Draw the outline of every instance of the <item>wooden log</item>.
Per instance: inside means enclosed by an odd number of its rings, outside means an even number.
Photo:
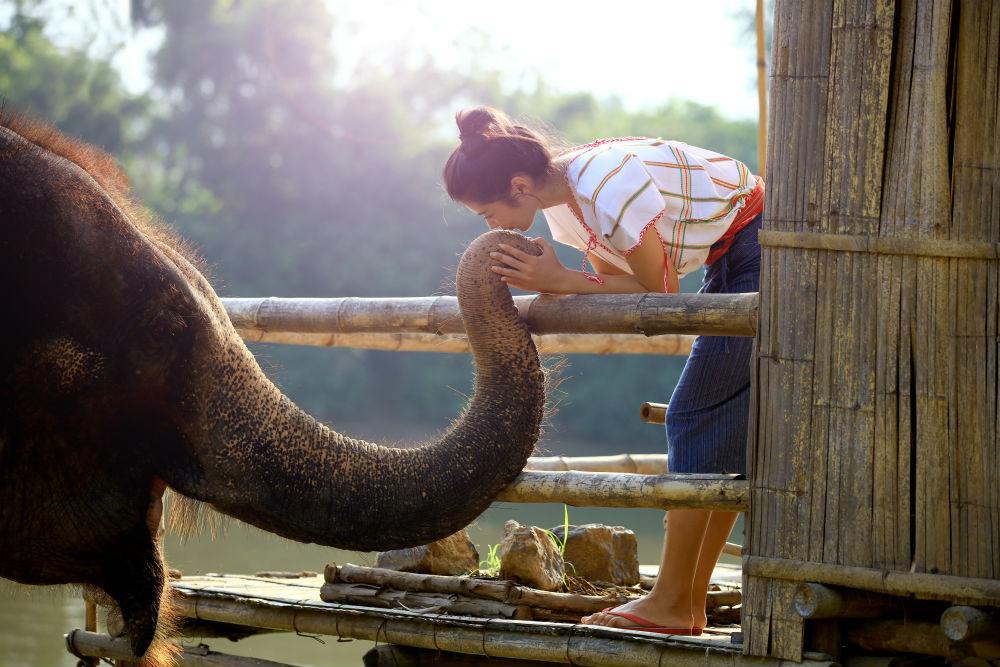
[[[667,664],[677,667],[834,667],[834,661],[805,658],[799,663],[741,655],[739,647],[696,639],[635,633],[622,629],[563,624],[559,625],[501,619],[479,619],[416,614],[400,610],[372,610],[327,603],[294,606],[260,599],[236,599],[231,596],[192,595],[180,588],[177,603],[178,614],[223,622],[247,624],[303,633],[334,635],[436,650],[595,667],[644,667],[657,664]]]
[[[933,623],[896,620],[873,620],[845,622],[843,626],[845,641],[849,644],[870,651],[883,651],[908,653],[948,657],[951,652],[951,643],[944,635],[939,625]]]
[[[237,328],[237,333],[247,342],[291,344],[327,347],[344,347],[393,351],[417,351],[466,354],[471,351],[465,334],[407,333],[305,333],[289,331],[269,331]],[[696,336],[681,334],[662,334],[654,336],[646,336],[639,334],[550,334],[531,336],[540,354],[642,354],[687,355]]]
[[[649,402],[644,402],[640,407],[640,417],[642,421],[649,423],[660,424],[664,424],[666,412],[668,408],[668,404]]]
[[[596,333],[643,334],[649,336],[672,333],[741,336],[753,336],[756,329],[757,293],[737,294],[651,294],[577,295],[551,295],[515,296],[514,302],[530,331],[535,334]],[[308,333],[423,333],[444,334],[465,333],[455,296],[399,298],[224,298],[223,303],[236,329]]]
[[[615,595],[593,596],[543,591],[517,585],[512,582],[488,580],[471,577],[459,577],[403,572],[381,568],[373,568],[347,564],[333,567],[334,573],[329,566],[323,575],[328,584],[348,583],[386,586],[405,591],[419,591],[447,595],[467,595],[511,604],[582,614],[595,612],[607,607],[624,603],[628,597]]]
[[[383,645],[372,647],[364,656],[364,665],[370,665],[374,667],[396,667],[407,665],[430,667],[551,667],[553,663],[533,660],[503,660],[502,662],[490,657],[426,649],[397,645]]]
[[[803,582],[810,581],[878,592],[892,595],[913,596],[920,598],[946,600],[973,600],[985,604],[1000,604],[1000,580],[962,577],[914,572],[904,572],[784,559],[753,556],[745,556],[743,560],[743,571],[747,575],[779,580]]]
[[[470,597],[456,593],[441,593],[422,591],[400,590],[365,584],[338,583],[334,584],[324,583],[320,591],[320,597],[324,602],[357,604],[367,607],[376,607],[384,609],[402,608],[420,613],[449,613],[459,615],[492,618],[511,618],[523,620],[532,620],[532,613],[529,606],[509,604],[495,600]]]
[[[838,618],[874,618],[886,616],[895,611],[901,611],[902,605],[900,599],[849,589],[837,588],[815,583],[802,583],[796,587],[794,595],[794,606],[797,613],[804,618],[815,619]]]
[[[524,470],[539,471],[566,471],[570,470],[594,472],[609,472],[643,474],[659,474],[667,472],[667,454],[619,454],[617,455],[578,457],[553,456],[549,457],[533,457],[529,458]]]
[[[668,473],[656,475],[643,475],[620,473],[601,473],[570,471],[525,471],[515,481],[497,496],[496,501],[515,502],[557,502],[577,506],[710,509],[729,511],[746,511],[748,504],[748,482],[739,475],[703,475]]]
[[[942,614],[940,622],[942,630],[947,638],[953,641],[965,641],[994,640],[1000,638],[1000,616],[996,609],[984,610],[968,606],[954,606],[945,610]]]
[[[82,630],[74,630],[65,636],[68,651],[78,657],[82,656],[112,659],[118,664],[122,662],[137,664],[138,658],[131,652],[127,640]],[[204,646],[182,646],[177,661],[178,667],[295,667],[291,665],[258,658],[237,656],[212,651]]]

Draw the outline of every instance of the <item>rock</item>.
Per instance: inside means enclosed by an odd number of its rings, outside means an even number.
[[[435,542],[417,547],[381,552],[376,553],[375,567],[384,568],[407,572],[436,574],[441,575],[459,575],[476,570],[479,565],[479,555],[466,530],[462,530]]]
[[[567,572],[592,582],[597,581],[609,582],[621,586],[632,586],[639,583],[639,566],[637,552],[637,542],[634,532],[619,526],[612,527],[599,524],[586,524],[579,526],[570,525],[563,555]],[[563,540],[564,525],[551,529],[558,539]]]
[[[542,528],[522,525],[512,519],[505,523],[503,536],[499,550],[501,576],[541,590],[554,591],[563,588],[564,569],[561,556],[558,548],[550,536]]]

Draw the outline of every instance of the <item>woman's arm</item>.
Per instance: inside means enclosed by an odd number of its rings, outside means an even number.
[[[560,263],[551,245],[541,237],[533,240],[543,250],[540,256],[529,255],[504,244],[500,244],[500,251],[491,253],[492,257],[503,264],[493,266],[492,270],[501,275],[501,279],[510,285],[528,290],[553,293],[636,293],[664,291],[664,254],[656,233],[645,235],[644,239],[626,258],[634,273],[628,274],[595,257],[590,258],[604,284],[588,278],[585,273],[568,269]],[[671,285],[671,291],[677,291],[677,276],[672,270],[666,284]]]

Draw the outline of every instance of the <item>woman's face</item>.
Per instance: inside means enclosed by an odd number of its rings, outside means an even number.
[[[538,208],[531,197],[519,197],[511,201],[502,200],[486,204],[466,201],[461,202],[474,213],[484,217],[489,228],[526,232],[532,225]]]

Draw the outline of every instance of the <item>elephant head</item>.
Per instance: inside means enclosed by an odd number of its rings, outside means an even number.
[[[133,650],[141,656],[153,641],[165,596],[164,568],[155,529],[163,486],[240,520],[291,539],[354,550],[390,549],[433,541],[468,525],[520,471],[538,436],[544,401],[543,376],[534,346],[504,284],[490,271],[489,251],[502,241],[537,253],[528,239],[508,232],[489,232],[473,242],[462,258],[457,277],[458,298],[477,367],[475,392],[464,414],[437,443],[405,449],[370,444],[335,433],[302,411],[267,379],[231,325],[218,297],[175,238],[127,197],[128,184],[116,162],[91,146],[66,139],[43,125],[8,114],[0,118],[0,275],[6,288],[0,356],[0,576],[27,584],[73,583],[96,587],[118,602]]]

